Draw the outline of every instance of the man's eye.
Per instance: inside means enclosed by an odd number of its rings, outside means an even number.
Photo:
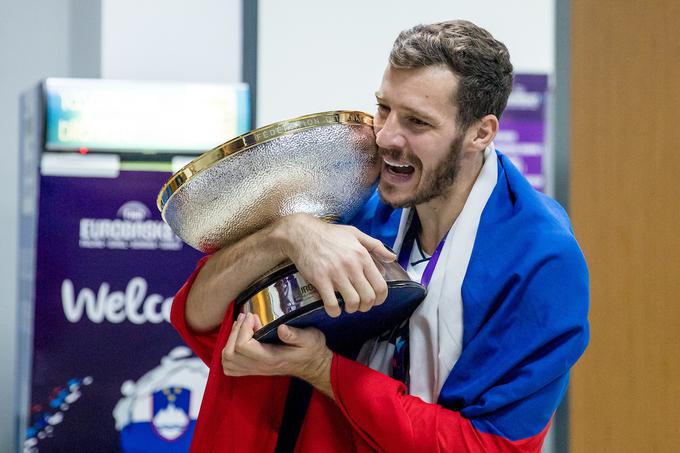
[[[417,126],[429,126],[429,123],[426,122],[421,120],[420,119],[415,117],[412,117],[408,119],[411,123]]]
[[[377,104],[376,103],[378,112],[382,114],[384,113],[388,113],[389,112],[389,108],[386,106],[382,104]]]

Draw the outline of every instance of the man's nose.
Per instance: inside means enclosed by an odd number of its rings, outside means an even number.
[[[402,131],[394,114],[389,114],[382,126],[376,129],[376,143],[380,148],[387,149],[395,149],[399,150],[404,148],[406,141]]]

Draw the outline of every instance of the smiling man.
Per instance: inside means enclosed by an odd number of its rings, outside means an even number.
[[[512,85],[512,68],[507,49],[486,31],[467,21],[452,21],[407,29],[397,37],[376,98],[375,134],[383,162],[378,190],[348,226],[326,224],[307,215],[291,215],[202,261],[173,301],[172,323],[211,370],[192,446],[192,451],[523,451],[539,451],[555,410],[567,387],[569,370],[587,346],[588,279],[586,265],[563,210],[554,201],[532,189],[504,155],[494,149],[493,140]],[[335,293],[341,294],[346,312],[365,311],[385,300],[387,286],[373,260],[399,260],[411,277],[428,287],[427,297],[406,323],[365,344],[354,360],[329,351],[319,330],[279,327],[278,333],[285,345],[264,345],[251,338],[261,323],[252,315],[233,317],[233,299],[259,276],[287,258],[294,262],[304,277],[317,288],[331,317],[341,313]],[[314,387],[307,406],[285,403],[292,376]],[[397,257],[381,244],[392,244]]]

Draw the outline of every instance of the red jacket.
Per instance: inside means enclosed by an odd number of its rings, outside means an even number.
[[[420,398],[408,395],[402,383],[356,362],[335,354],[332,362],[331,381],[335,402],[315,389],[296,444],[296,452],[370,452],[374,451],[397,452],[539,452],[548,428],[527,439],[512,441],[497,435],[479,432],[468,419],[437,404],[424,403]],[[290,377],[227,377],[222,372],[221,353],[231,330],[233,315],[233,303],[225,316],[226,320],[217,331],[205,334],[194,333],[187,326],[185,316],[185,304],[191,285],[207,257],[200,261],[196,270],[177,294],[173,303],[171,315],[171,322],[189,346],[211,368],[192,442],[191,452],[273,452],[276,444]]]

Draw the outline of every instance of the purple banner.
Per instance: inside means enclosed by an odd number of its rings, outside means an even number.
[[[172,297],[192,270],[200,254],[182,243],[162,221],[155,205],[155,197],[170,173],[122,171],[117,178],[41,176],[40,183],[33,334],[33,355],[30,397],[31,404],[25,451],[81,451],[85,452],[140,451],[187,452],[207,377],[207,369],[199,359],[192,356],[168,321]]]
[[[545,162],[547,150],[546,141],[547,126],[546,121],[546,100],[548,93],[548,75],[517,74],[514,81],[513,90],[500,122],[500,129],[495,140],[496,147],[508,156],[534,187],[539,190],[544,191],[546,187],[545,174]]]

